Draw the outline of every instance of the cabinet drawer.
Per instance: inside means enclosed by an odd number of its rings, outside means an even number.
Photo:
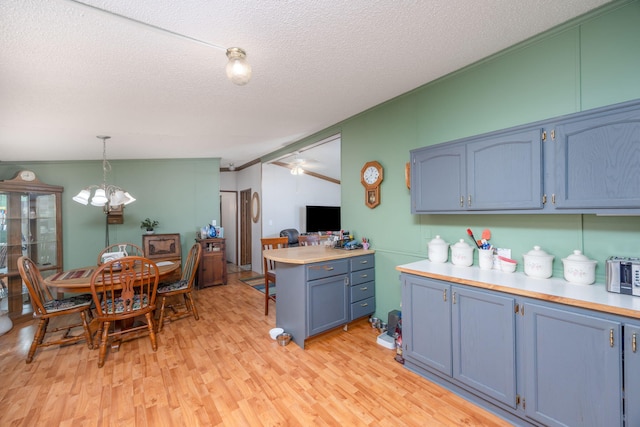
[[[337,260],[328,262],[312,264],[307,267],[307,280],[315,280],[319,279],[333,276],[341,274],[346,274],[349,270],[349,264],[348,260]]]
[[[375,312],[375,298],[371,297],[364,300],[359,301],[351,304],[351,321],[361,317],[371,314]]]
[[[375,281],[370,281],[365,283],[361,283],[357,285],[351,286],[351,301],[354,302],[362,300],[368,298],[373,297],[375,293]]]
[[[370,254],[356,257],[350,259],[351,271],[357,271],[374,267],[374,254]]]
[[[375,279],[375,268],[369,268],[371,269],[362,270],[351,273],[351,285],[354,286],[366,282],[371,281]]]

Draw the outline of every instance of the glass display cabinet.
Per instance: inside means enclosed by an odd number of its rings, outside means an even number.
[[[0,181],[0,311],[7,310],[13,320],[32,313],[29,294],[22,282],[17,266],[17,261],[20,256],[27,256],[36,262],[44,277],[62,271],[63,260],[62,253],[62,236],[61,197],[64,187],[48,185],[39,181],[31,171],[21,171],[13,179]]]

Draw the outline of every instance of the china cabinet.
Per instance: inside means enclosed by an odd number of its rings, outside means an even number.
[[[198,270],[197,285],[198,289],[215,285],[227,285],[227,274],[225,250],[225,238],[210,238],[208,239],[195,239],[202,247],[202,256]]]
[[[20,256],[27,256],[37,263],[44,277],[62,271],[63,262],[62,241],[61,198],[63,187],[44,184],[28,171],[21,171],[12,179],[0,181],[0,285],[4,288],[6,296],[0,300],[0,310],[8,310],[11,318],[15,320],[32,312],[29,295],[21,280],[17,266],[17,261]]]

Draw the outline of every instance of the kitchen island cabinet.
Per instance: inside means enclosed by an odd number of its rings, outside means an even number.
[[[518,425],[547,426],[637,426],[640,412],[637,408],[639,396],[640,359],[637,347],[640,313],[640,298],[607,292],[602,284],[576,286],[561,279],[532,279],[521,273],[509,273],[421,261],[396,267],[401,273],[403,317],[403,348],[407,368],[460,394],[471,401],[497,413]],[[452,310],[438,308],[437,299],[442,305],[446,291]],[[452,337],[451,344],[437,333]],[[450,313],[451,331],[445,322]],[[513,389],[505,387],[514,378]],[[452,369],[445,368],[451,359]]]
[[[265,250],[263,256],[276,262],[276,326],[292,334],[292,340],[303,348],[307,338],[340,326],[345,326],[352,321],[375,312],[375,283],[373,279],[375,273],[374,250],[346,250],[330,248],[323,246],[304,246],[300,247]],[[351,298],[359,298],[353,302]],[[351,283],[355,278],[356,284]]]

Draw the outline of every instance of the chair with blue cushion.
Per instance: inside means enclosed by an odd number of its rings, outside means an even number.
[[[18,267],[21,277],[29,292],[34,317],[40,319],[25,363],[31,363],[38,348],[56,345],[65,345],[85,340],[89,349],[93,349],[93,345],[89,322],[92,317],[91,312],[92,297],[88,294],[77,295],[63,299],[54,299],[49,289],[45,286],[40,272],[37,266],[30,258],[23,256],[17,260]],[[64,316],[76,319],[71,322],[63,326],[48,329],[50,319]],[[83,334],[71,335],[71,329],[83,327]],[[46,342],[44,339],[46,334],[54,334],[65,330],[61,337],[48,336]]]
[[[162,284],[158,287],[157,295],[161,298],[160,309],[160,316],[158,324],[158,332],[162,331],[163,325],[165,320],[173,321],[191,314],[194,316],[195,320],[199,320],[198,312],[192,296],[192,292],[194,285],[195,277],[202,253],[202,246],[199,244],[194,244],[191,248],[188,255],[180,280],[174,283]],[[166,304],[168,299],[180,295],[184,298],[184,309],[177,310],[175,306]],[[171,313],[167,315],[166,310],[171,310]]]
[[[156,306],[156,298],[159,276],[158,267],[154,262],[146,258],[138,256],[130,256],[112,260],[100,265],[93,274],[90,283],[93,300],[96,307],[96,318],[99,324],[96,336],[99,341],[99,351],[98,366],[103,367],[105,360],[109,339],[123,341],[145,336],[149,336],[153,351],[157,351],[157,341],[153,316]]]

